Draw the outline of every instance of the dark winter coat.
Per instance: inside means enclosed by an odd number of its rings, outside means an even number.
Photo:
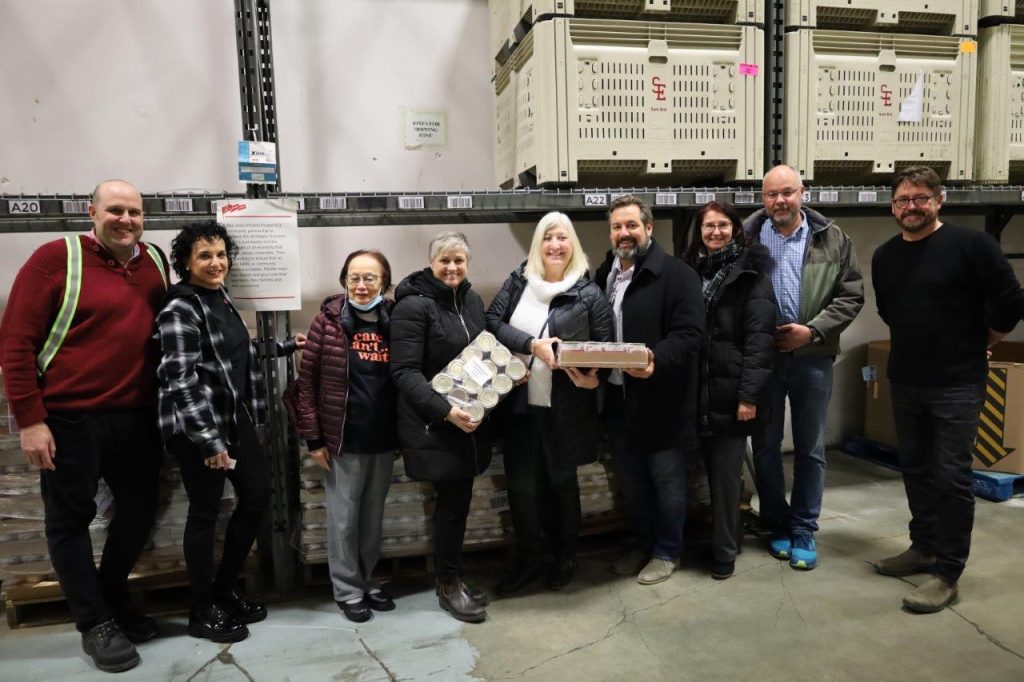
[[[768,420],[770,405],[766,389],[774,364],[774,337],[777,305],[770,278],[772,260],[768,249],[759,243],[747,245],[722,283],[718,298],[712,310],[708,311],[706,337],[702,354],[699,414],[700,435],[751,435]],[[738,423],[736,415],[739,400],[757,406],[756,419]]]
[[[391,315],[391,374],[399,392],[398,407],[398,438],[402,451],[407,475],[416,480],[436,481],[469,478],[482,473],[488,466],[491,455],[488,418],[470,435],[444,419],[452,408],[446,399],[433,390],[429,382],[485,328],[483,301],[466,279],[454,290],[436,279],[429,267],[407,276],[396,288],[396,304]]]
[[[299,370],[295,407],[295,427],[299,436],[306,440],[323,440],[332,456],[341,456],[348,395],[348,377],[349,339],[345,329],[354,327],[353,315],[344,293],[328,297],[322,302],[320,311],[311,323]],[[390,324],[390,312],[394,306],[394,301],[386,299],[378,309],[380,315],[379,328],[386,335]]]
[[[691,449],[697,446],[696,424],[698,377],[698,362],[703,343],[705,310],[700,279],[692,267],[666,253],[653,239],[648,254],[636,261],[636,270],[623,298],[622,307],[623,342],[643,343],[654,351],[655,369],[651,378],[639,379],[624,374],[625,415],[632,452],[646,454],[673,448]],[[604,290],[614,262],[614,255],[609,251],[594,279]]]
[[[553,438],[555,455],[568,465],[578,466],[595,461],[598,432],[598,391],[576,387],[564,371],[555,371],[552,375],[551,406],[555,427]],[[611,307],[601,289],[585,273],[570,289],[552,299],[549,308],[549,321],[546,335],[556,337],[564,341],[614,341],[614,332]],[[511,273],[489,307],[486,315],[487,327],[503,345],[514,351],[529,354],[533,336],[508,324],[528,283],[521,267]],[[519,396],[512,394],[498,407],[499,411],[516,403]],[[522,385],[515,392],[528,392],[528,386]]]

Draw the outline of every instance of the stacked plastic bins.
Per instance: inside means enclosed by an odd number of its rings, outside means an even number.
[[[888,0],[795,0],[785,3],[784,161],[798,169],[807,181],[842,183],[882,183],[903,166],[920,163],[932,166],[949,182],[973,180],[977,69],[977,0],[905,0],[896,4]]]
[[[979,110],[985,113],[978,117],[976,143],[976,181],[988,183],[1024,183],[1024,0],[981,0],[979,24],[979,79],[978,94]]]
[[[491,0],[491,36],[496,104],[495,180],[502,189],[538,186],[654,186],[754,181],[762,176],[764,161],[764,0]]]

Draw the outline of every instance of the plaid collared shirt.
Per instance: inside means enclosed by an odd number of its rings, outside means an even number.
[[[210,311],[199,295],[194,294],[172,299],[157,316],[157,332],[163,356],[157,372],[159,381],[159,422],[164,441],[182,432],[208,457],[227,450],[227,444],[235,442],[237,435],[236,414],[238,399],[248,396],[248,401],[243,405],[257,426],[265,422],[266,406],[261,366],[253,344],[248,346],[248,386],[234,387],[230,381],[231,369],[223,335],[209,324]]]

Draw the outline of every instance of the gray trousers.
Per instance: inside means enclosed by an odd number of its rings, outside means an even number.
[[[746,449],[746,437],[738,436],[719,435],[701,439],[701,448],[708,475],[710,491],[713,523],[712,538],[712,549],[714,560],[721,562],[731,562],[735,560],[739,547],[740,519],[740,495],[742,484],[742,467]]]
[[[374,455],[352,454],[332,458],[330,471],[325,472],[325,482],[327,517],[328,562],[335,600],[341,602],[361,598],[365,593],[380,588],[372,574],[380,555],[384,506],[392,475],[394,455],[389,452]]]

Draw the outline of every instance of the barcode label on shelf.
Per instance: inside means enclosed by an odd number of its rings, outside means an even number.
[[[694,200],[696,204],[701,205],[714,201],[715,201],[715,193],[709,192],[696,192]]]
[[[675,193],[656,193],[655,198],[655,205],[666,205],[673,206],[678,205],[678,195]]]
[[[90,203],[90,200],[62,200],[62,212],[66,214],[87,214]]]
[[[830,190],[828,191],[820,191],[818,194],[818,198],[819,202],[826,203],[837,203],[839,200],[839,191]]]
[[[490,497],[490,506],[492,511],[507,511],[509,508],[507,491],[501,491],[494,494]]]
[[[164,208],[165,212],[193,212],[193,203],[191,198],[171,198],[164,200]]]
[[[425,205],[423,196],[400,196],[398,199],[398,209],[423,209]]]
[[[734,194],[734,204],[751,204],[755,203],[755,194],[752,192],[738,192]]]
[[[305,201],[304,197],[294,197],[290,199],[295,202],[296,206],[296,211],[301,212],[305,211]]]
[[[447,208],[452,209],[471,209],[473,206],[473,197],[466,195],[461,195],[457,196],[447,196]]]
[[[588,206],[599,207],[608,205],[608,196],[605,194],[584,194],[584,206]]]
[[[858,191],[858,203],[874,203],[878,200],[876,191]]]
[[[343,210],[347,209],[347,197],[321,196],[319,199],[319,210]]]
[[[12,215],[41,214],[40,202],[36,200],[8,200],[8,212]]]

